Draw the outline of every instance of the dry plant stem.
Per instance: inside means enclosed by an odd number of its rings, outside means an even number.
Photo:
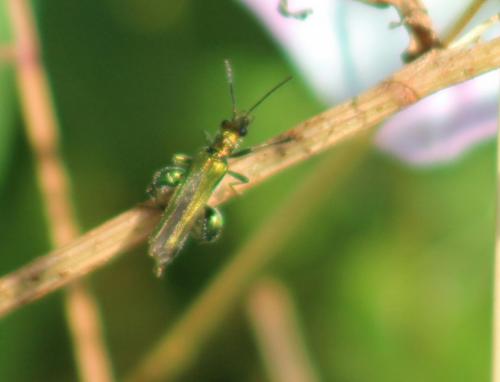
[[[391,5],[396,9],[400,16],[401,22],[408,30],[410,38],[410,42],[406,51],[403,55],[403,59],[407,62],[411,61],[432,49],[440,47],[441,43],[426,9],[421,0],[360,0],[366,3],[379,6]]]
[[[279,255],[292,238],[335,191],[336,186],[343,181],[362,158],[361,153],[366,151],[368,142],[365,140],[355,146],[351,145],[332,156],[325,158],[307,178],[301,181],[300,185],[270,216],[257,230],[255,234],[248,240],[225,267],[220,271],[188,310],[184,313],[173,327],[162,336],[151,352],[144,357],[128,379],[127,382],[152,381],[164,381],[175,380],[181,373],[190,368],[200,352],[205,341],[213,332],[221,320],[237,302],[241,301],[242,294],[257,275],[275,258]],[[297,210],[297,204],[302,207]]]
[[[3,278],[0,283],[0,315],[4,315],[10,311],[45,295],[50,291],[56,290],[72,281],[84,276],[107,263],[116,255],[142,242],[159,220],[160,212],[156,209],[141,207],[136,207],[114,218],[71,243],[53,252],[49,255],[39,258],[11,275]]]
[[[496,238],[495,243],[494,286],[493,315],[493,341],[492,378],[493,382],[500,382],[500,134],[497,134],[497,149],[496,200]],[[499,96],[498,102],[499,108],[497,124],[500,130],[500,94]],[[500,87],[500,80],[499,82],[499,89]]]
[[[425,97],[449,86],[460,83],[481,74],[500,67],[500,38],[487,42],[478,44],[471,48],[452,50],[434,50],[399,71],[375,87],[348,101],[322,113],[302,123],[293,129],[276,137],[273,141],[281,141],[289,137],[291,142],[260,150],[231,164],[231,170],[244,174],[252,181],[248,184],[239,186],[237,191],[243,191],[292,165],[333,146],[339,142],[363,131],[374,127],[390,116]],[[233,197],[233,192],[226,184],[231,180],[227,179],[214,195],[214,201],[221,202]]]
[[[474,16],[484,4],[487,0],[474,0],[448,32],[445,37],[442,38],[443,44],[446,47],[455,40],[458,36],[465,28]]]
[[[268,380],[278,382],[313,382],[319,380],[306,351],[298,323],[296,310],[289,292],[285,286],[275,278],[259,279],[250,290],[247,308],[250,321],[255,333],[259,349],[268,371]]]
[[[17,77],[23,112],[26,120],[25,126],[36,161],[38,181],[41,191],[48,223],[51,240],[54,246],[58,247],[78,237],[78,230],[69,195],[69,182],[59,152],[57,122],[50,99],[47,77],[39,56],[39,44],[31,8],[26,0],[9,0],[9,11],[16,41]],[[104,382],[112,380],[109,363],[100,332],[100,321],[96,305],[92,296],[81,283],[72,285],[66,296],[66,305],[69,326],[72,333],[77,362],[82,380]]]
[[[486,31],[496,24],[500,22],[500,13],[492,16],[487,20],[477,25],[473,28],[465,35],[460,38],[455,40],[449,44],[448,48],[453,49],[462,48],[466,46],[471,45],[479,41]]]
[[[311,118],[271,141],[281,141],[288,137],[289,141],[260,150],[231,162],[231,170],[244,174],[250,179],[250,183],[237,187],[240,192],[256,185],[274,174],[327,149],[344,140],[376,126],[385,119],[422,98],[443,89],[500,67],[500,38],[461,49],[435,50],[406,66],[380,84],[357,97]],[[102,266],[110,260],[146,239],[155,222],[159,219],[160,210],[138,206],[115,218],[73,242],[0,279],[0,316],[28,302],[41,297]],[[211,204],[218,205],[234,196],[233,190],[228,186],[229,180],[225,180],[214,194]]]

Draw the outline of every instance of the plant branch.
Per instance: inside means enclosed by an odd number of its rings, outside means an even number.
[[[54,247],[62,246],[77,237],[79,231],[70,194],[70,184],[60,151],[59,138],[59,129],[50,94],[50,89],[45,68],[39,54],[40,45],[29,0],[8,0],[9,13],[15,38],[15,49],[17,80],[27,135],[35,158],[38,183],[41,193],[51,241]],[[107,382],[112,380],[109,361],[101,332],[101,325],[97,304],[93,296],[83,283],[74,283],[67,291],[65,299],[68,325],[71,333],[77,366],[83,381]]]
[[[438,91],[500,67],[500,38],[484,42],[471,47],[432,51],[406,66],[378,85],[354,98],[305,121],[294,128],[274,138],[270,142],[280,142],[231,162],[231,169],[248,177],[251,182],[237,188],[240,192],[255,186],[269,177],[293,165],[334,146],[344,140],[376,126],[385,119],[425,97]],[[43,257],[0,279],[0,317],[22,305],[41,297],[102,266],[120,254],[134,247],[145,240],[159,219],[161,210],[146,206],[140,206],[131,209],[81,237],[75,241]],[[211,205],[218,205],[235,196],[226,178],[211,198]]]
[[[449,44],[448,48],[455,49],[457,48],[460,49],[473,44],[477,42],[481,39],[485,32],[500,21],[500,14],[495,14],[488,19],[472,28],[467,34],[455,40]]]
[[[409,62],[434,48],[438,48],[442,46],[434,27],[431,19],[424,5],[421,0],[360,0],[363,2],[376,6],[393,6],[399,14],[401,19],[400,24],[404,25],[408,31],[410,39],[409,45],[407,49],[403,54],[403,61]]]

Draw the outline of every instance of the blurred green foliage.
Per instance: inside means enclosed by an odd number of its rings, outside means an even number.
[[[293,238],[268,271],[285,281],[296,301],[308,349],[324,381],[486,381],[489,377],[492,256],[494,240],[494,144],[486,144],[453,165],[423,171],[407,168],[374,150],[338,188],[329,191],[333,195],[313,220],[303,222],[302,232]],[[81,224],[86,231],[144,199],[144,190],[154,170],[167,163],[174,152],[191,153],[204,143],[203,130],[215,131],[221,119],[229,117],[230,103],[222,60],[230,57],[235,71],[237,96],[240,107],[248,106],[278,81],[294,70],[253,17],[235,2],[137,0],[37,1],[37,19],[61,128],[64,156],[72,179],[74,199]],[[152,278],[152,262],[143,246],[91,276],[90,281],[100,303],[109,346],[118,379],[125,375],[206,286],[210,279],[315,166],[317,158],[281,174],[224,207],[228,224],[221,240],[211,247],[189,243],[162,281]],[[0,269],[3,275],[50,250],[31,155],[13,98],[11,78],[6,78],[0,66]],[[0,381],[68,381],[77,378],[62,307],[61,291],[5,317],[0,324]],[[243,304],[226,317],[182,381],[253,381],[267,379],[243,308]],[[257,144],[324,109],[298,78],[258,109],[247,144]],[[3,35],[5,15],[1,13],[0,31]]]
[[[5,180],[5,173],[8,166],[12,148],[12,141],[14,133],[14,125],[13,121],[15,112],[15,101],[13,77],[13,69],[10,62],[0,62],[0,90],[1,94],[0,99],[0,188]],[[10,46],[11,36],[7,14],[6,4],[3,1],[0,5],[0,46],[7,48]]]

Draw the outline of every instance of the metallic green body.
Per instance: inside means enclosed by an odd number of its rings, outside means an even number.
[[[149,254],[156,259],[156,274],[161,275],[165,266],[172,261],[182,247],[197,220],[203,212],[212,193],[228,171],[228,166],[225,157],[221,158],[215,153],[210,153],[205,148],[194,158],[185,175],[184,179],[177,187],[166,208],[160,223],[150,238],[150,245]]]
[[[232,77],[232,70],[227,59],[225,63],[228,77],[233,108],[231,120],[222,121],[219,132],[213,141],[209,142],[209,146],[202,150],[192,159],[185,155],[179,154],[174,155],[173,166],[168,166],[156,173],[148,192],[152,200],[158,203],[168,200],[166,209],[159,224],[149,239],[149,253],[156,261],[155,272],[157,276],[161,276],[166,265],[172,261],[181,249],[190,234],[206,242],[216,241],[222,229],[223,221],[222,215],[212,207],[207,206],[208,201],[217,186],[226,174],[236,178],[241,184],[249,181],[244,175],[228,171],[227,157],[246,155],[250,150],[236,152],[243,138],[247,133],[247,129],[252,119],[250,113],[266,98],[290,79],[290,77],[281,82],[269,91],[246,112],[237,112]],[[172,198],[168,199],[173,191]]]

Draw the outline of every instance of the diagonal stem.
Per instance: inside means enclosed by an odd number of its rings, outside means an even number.
[[[442,46],[427,10],[422,0],[360,0],[366,3],[376,6],[393,6],[400,15],[401,23],[408,31],[410,40],[408,48],[403,54],[403,60],[407,62],[411,61],[434,48],[438,48]]]
[[[271,176],[332,147],[345,140],[375,127],[385,119],[431,94],[500,67],[500,37],[488,42],[483,42],[470,47],[432,51],[403,68],[377,86],[352,99],[307,120],[296,127],[270,140],[268,146],[245,157],[238,158],[231,162],[231,170],[244,175],[250,179],[250,183],[240,186],[239,192],[255,186]],[[102,266],[117,256],[144,241],[158,221],[161,211],[147,206],[140,206],[131,209],[63,247],[5,276],[0,279],[0,316],[41,297]],[[210,204],[215,206],[224,202],[234,196],[229,185],[230,181],[226,178],[212,197]]]

